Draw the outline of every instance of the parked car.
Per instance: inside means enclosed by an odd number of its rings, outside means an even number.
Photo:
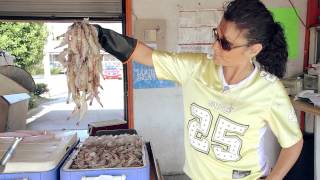
[[[104,79],[117,79],[121,80],[123,77],[123,70],[122,63],[120,61],[116,60],[114,61],[103,61],[103,75]]]

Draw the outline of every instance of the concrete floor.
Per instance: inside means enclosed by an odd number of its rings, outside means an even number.
[[[123,81],[121,80],[109,80],[101,81],[101,85],[106,88],[104,90],[99,89],[100,93],[99,96],[100,96],[103,107],[95,100],[93,102],[92,106],[88,106],[88,110],[83,119],[79,121],[79,116],[76,115],[69,120],[66,119],[71,115],[75,105],[72,101],[68,104],[66,104],[66,101],[68,94],[66,75],[53,75],[47,78],[41,77],[35,78],[36,83],[44,83],[48,84],[49,92],[43,95],[51,101],[42,104],[38,107],[28,112],[27,125],[27,129],[32,130],[55,130],[53,131],[62,130],[76,130],[87,129],[89,123],[94,122],[102,122],[112,120],[124,120]],[[114,87],[112,88],[107,88],[108,87]],[[80,123],[77,125],[78,121]]]
[[[47,130],[76,130],[87,129],[89,123],[94,122],[103,122],[111,120],[123,120],[123,109],[116,109],[90,108],[82,120],[79,120],[77,115],[69,120],[67,119],[71,114],[75,105],[71,103],[66,105],[65,98],[58,98],[60,99],[42,105],[35,110],[29,112],[27,122],[27,129],[32,130],[40,130],[38,129]],[[76,123],[79,122],[79,125]]]
[[[162,176],[164,177],[164,180],[191,180],[189,177],[183,174],[180,174],[176,175],[166,175]]]

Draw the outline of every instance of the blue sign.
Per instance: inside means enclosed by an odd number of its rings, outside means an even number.
[[[145,66],[145,65],[134,62],[133,63],[133,74],[134,88],[137,89],[156,88],[163,88],[174,87],[176,86],[174,82],[173,81],[163,80],[159,80],[157,79],[155,71],[153,67]]]

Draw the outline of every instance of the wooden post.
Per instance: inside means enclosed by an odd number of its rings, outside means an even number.
[[[134,128],[134,123],[133,104],[133,80],[132,67],[133,69],[132,61],[129,61],[127,64],[128,85],[128,107],[127,105],[128,111],[128,128]],[[125,0],[125,15],[126,21],[125,19],[126,25],[125,23],[126,31],[126,35],[128,36],[132,36],[132,1],[130,0]]]

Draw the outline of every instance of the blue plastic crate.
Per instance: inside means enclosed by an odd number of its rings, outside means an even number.
[[[126,176],[126,180],[149,180],[150,178],[150,164],[148,155],[145,145],[144,147],[143,156],[144,166],[140,167],[118,168],[114,168],[92,169],[69,169],[70,165],[72,164],[72,160],[75,158],[78,151],[76,150],[72,153],[62,166],[60,170],[60,180],[81,180],[82,177],[97,177],[101,175],[106,175],[119,176],[124,175]]]
[[[61,165],[63,161],[61,161],[59,165],[54,169],[50,171],[44,172],[37,172],[13,173],[12,174],[8,173],[4,174],[0,174],[0,180],[37,180],[58,180],[59,178],[59,170]]]

